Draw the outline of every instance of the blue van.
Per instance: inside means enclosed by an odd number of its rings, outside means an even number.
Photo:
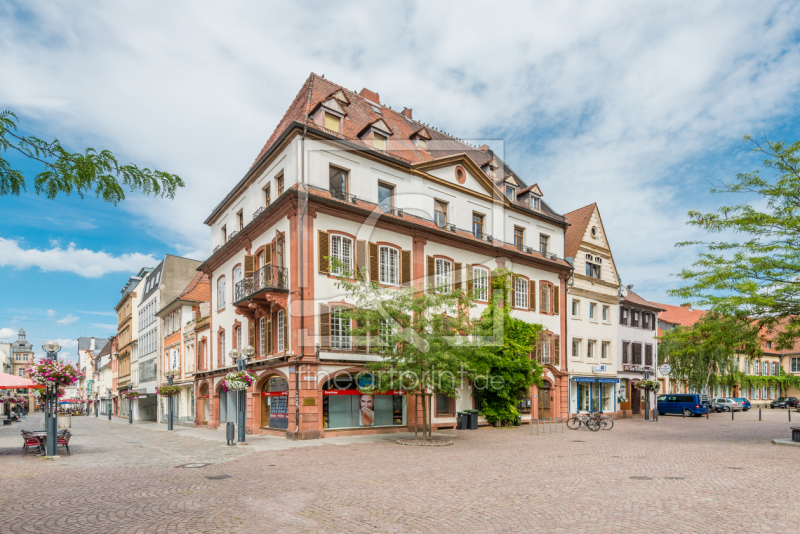
[[[659,415],[672,414],[682,414],[688,416],[698,416],[709,414],[709,405],[702,400],[700,395],[696,394],[668,394],[658,396],[657,401],[657,410]]]

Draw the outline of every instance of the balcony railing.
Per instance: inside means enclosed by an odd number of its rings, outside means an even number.
[[[263,290],[271,289],[284,290],[288,290],[288,268],[268,265],[247,276],[235,285],[234,298],[234,303],[241,301]]]
[[[256,219],[261,213],[265,211],[266,207],[262,206],[255,211],[253,215],[253,219]]]

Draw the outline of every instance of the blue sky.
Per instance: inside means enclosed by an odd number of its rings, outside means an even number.
[[[727,200],[708,195],[709,183],[757,168],[759,163],[740,142],[745,133],[790,141],[800,139],[797,115],[800,80],[800,6],[791,2],[591,2],[523,3],[447,2],[376,5],[356,2],[325,3],[169,2],[104,3],[37,1],[0,4],[0,108],[15,110],[26,133],[58,138],[70,148],[109,148],[123,159],[182,175],[188,186],[172,201],[132,195],[116,208],[92,198],[62,197],[53,202],[32,193],[0,200],[0,339],[24,326],[37,348],[48,338],[58,338],[73,357],[77,335],[103,336],[113,332],[113,310],[128,275],[170,253],[204,259],[210,251],[208,230],[201,222],[221,197],[240,179],[311,71],[352,89],[370,88],[395,109],[413,108],[415,118],[465,139],[496,139],[510,165],[529,183],[538,182],[549,204],[563,213],[598,201],[622,279],[648,299],[671,302],[665,292],[678,283],[671,275],[690,263],[696,251],[674,249],[674,242],[701,237],[684,224],[688,209],[709,210]],[[30,174],[37,168],[6,154]]]

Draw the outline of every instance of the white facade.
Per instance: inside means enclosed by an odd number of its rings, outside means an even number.
[[[645,394],[634,387],[637,382],[644,379],[655,380],[662,377],[658,374],[658,316],[664,310],[659,305],[645,300],[631,290],[630,286],[622,288],[623,297],[620,303],[620,310],[618,318],[618,349],[621,356],[617,368],[618,375],[621,379],[619,396],[623,408],[634,413],[644,413],[646,402]],[[650,403],[654,402],[655,396],[650,394]],[[662,381],[662,393],[666,390]]]

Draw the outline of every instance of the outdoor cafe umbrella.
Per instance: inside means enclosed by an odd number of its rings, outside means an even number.
[[[0,389],[15,389],[38,388],[44,388],[44,386],[39,384],[28,378],[5,373],[0,373]]]

